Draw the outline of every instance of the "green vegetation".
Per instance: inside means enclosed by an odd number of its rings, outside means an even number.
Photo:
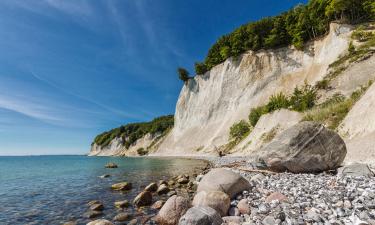
[[[242,26],[230,33],[221,37],[217,41],[209,50],[204,62],[196,63],[196,73],[202,75],[213,67],[223,62],[230,57],[236,57],[249,50],[271,49],[290,45],[294,45],[298,49],[302,50],[306,42],[321,36],[328,32],[330,22],[337,21],[354,24],[375,19],[375,5],[374,0],[311,0],[305,5],[301,4],[290,10],[277,16],[264,18],[258,21],[249,23]]]
[[[266,105],[254,108],[251,111],[249,117],[250,124],[254,127],[262,115],[284,108],[293,110],[301,112],[311,108],[315,105],[316,98],[317,96],[315,88],[309,85],[305,84],[302,88],[297,87],[295,88],[293,94],[289,97],[282,93],[277,94],[270,97],[269,101]]]
[[[183,82],[187,82],[190,78],[189,76],[189,72],[185,69],[180,67],[180,68],[177,69],[177,72],[179,76],[179,79],[183,81]]]
[[[99,135],[95,138],[94,143],[103,147],[109,145],[110,142],[117,137],[118,138],[122,138],[123,144],[127,149],[138,140],[148,133],[152,135],[159,134],[165,134],[169,129],[173,127],[174,123],[174,116],[172,115],[165,116],[159,117],[155,119],[150,122],[138,123],[133,123],[122,126],[103,133]]]
[[[137,152],[140,156],[143,156],[147,154],[149,152],[147,151],[143,148],[139,148],[138,147]]]
[[[239,142],[250,133],[251,129],[251,127],[245,120],[241,120],[241,121],[232,125],[230,129],[230,139],[234,140],[237,144]]]
[[[332,129],[336,129],[354,105],[372,84],[371,80],[368,85],[359,88],[357,91],[353,92],[350,98],[346,98],[343,96],[338,94],[329,99],[325,102],[313,108],[305,113],[304,120],[307,121],[314,121],[319,122],[325,124],[328,128]]]
[[[262,139],[264,143],[268,143],[272,141],[275,137],[277,134],[277,132],[279,128],[279,126],[277,126],[273,128],[268,132],[263,134],[261,138]]]

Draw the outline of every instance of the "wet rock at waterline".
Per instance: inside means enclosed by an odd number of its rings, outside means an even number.
[[[115,207],[120,208],[125,208],[130,206],[130,203],[126,200],[122,200],[124,201],[117,201],[114,203]]]
[[[161,209],[158,214],[156,218],[157,223],[160,225],[176,225],[181,217],[181,216],[185,214],[189,207],[189,200],[183,197],[174,195],[175,196],[170,197]]]
[[[159,195],[166,194],[170,191],[170,190],[166,184],[163,183],[158,187],[157,192]]]
[[[209,207],[197,206],[199,207],[193,207],[188,210],[184,216],[180,219],[178,224],[181,225],[220,225],[224,222],[223,221],[219,213],[215,210]]]
[[[342,138],[335,132],[326,128],[322,125],[314,122],[301,122],[276,136],[270,144],[263,148],[257,151],[256,155],[259,161],[264,161],[269,169],[280,172],[287,171],[295,173],[310,172],[319,172],[338,168],[342,163],[346,155],[346,146]]]
[[[127,213],[120,213],[116,215],[113,219],[114,221],[121,222],[126,221],[130,219],[131,219],[131,215]]]
[[[102,215],[103,214],[102,211],[90,211],[86,212],[83,216],[87,218],[95,218]]]
[[[213,169],[204,176],[200,182],[197,188],[197,192],[206,191],[206,192],[215,191],[220,191],[228,194],[230,198],[233,198],[239,193],[250,188],[250,183],[240,175],[232,171],[225,169],[221,168]]]
[[[211,191],[209,192],[203,191],[200,192],[195,195],[192,205],[195,206],[206,206],[210,207],[214,209],[222,216],[226,216],[228,212],[230,205],[230,198],[226,193],[219,191]]]
[[[127,182],[120,182],[122,183],[117,183],[112,185],[111,187],[113,190],[120,191],[124,191],[131,190],[132,188],[132,184]]]
[[[158,187],[159,186],[155,183],[153,183],[149,184],[147,187],[146,185],[145,191],[148,191],[153,192],[157,191]]]
[[[142,192],[136,196],[133,202],[133,204],[137,207],[148,206],[152,204],[152,193],[147,191],[144,191]]]
[[[87,225],[114,225],[113,223],[107,220],[103,219],[100,219],[87,223]]]
[[[105,168],[118,168],[118,165],[112,162],[108,163],[105,165]]]

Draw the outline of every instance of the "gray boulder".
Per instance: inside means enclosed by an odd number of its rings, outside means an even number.
[[[374,175],[372,171],[371,171],[367,164],[355,163],[345,166],[342,167],[338,169],[338,175],[341,176],[345,176],[360,177],[358,176],[373,177]]]
[[[210,192],[202,191],[198,193],[195,195],[192,205],[195,206],[206,206],[210,207],[214,209],[222,216],[227,216],[230,205],[230,198],[226,193],[219,191],[212,191]]]
[[[182,216],[179,222],[179,225],[220,225],[224,222],[223,221],[219,213],[215,210],[209,207],[200,206],[196,207],[193,207],[189,209],[183,217]]]
[[[269,169],[280,172],[287,171],[296,173],[311,172],[319,172],[338,168],[342,163],[347,153],[346,146],[342,138],[335,132],[326,128],[322,125],[314,122],[309,122],[302,122],[288,129],[276,136],[272,142],[265,147],[257,151],[255,156],[260,161],[264,161]]]
[[[180,218],[185,214],[189,207],[189,200],[183,197],[174,195],[175,196],[170,197],[160,210],[156,218],[157,223],[161,225],[177,225]]]
[[[147,191],[144,191],[142,192],[136,196],[133,202],[133,204],[137,207],[148,206],[152,204],[152,193]]]
[[[213,169],[203,177],[197,188],[197,193],[204,191],[208,192],[213,191],[219,191],[223,192],[227,194],[232,198],[233,198],[239,193],[250,188],[250,183],[244,178],[240,175],[232,171],[225,169],[221,168]]]

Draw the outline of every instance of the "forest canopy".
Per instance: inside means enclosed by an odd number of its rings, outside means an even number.
[[[280,47],[292,45],[299,49],[303,49],[305,43],[310,40],[314,39],[325,34],[329,31],[329,26],[330,22],[337,21],[350,24],[355,24],[375,19],[375,0],[311,0],[305,5],[301,4],[288,11],[277,16],[264,18],[258,21],[243,25],[229,34],[220,37],[214,45],[210,48],[204,62],[197,62],[195,65],[196,74],[201,75],[205,73],[213,67],[223,62],[230,57],[236,57],[249,50],[272,49]]]

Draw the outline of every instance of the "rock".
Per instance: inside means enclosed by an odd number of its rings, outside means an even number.
[[[222,217],[221,219],[220,214],[210,207],[199,206],[197,207],[193,207],[188,210],[185,215],[181,217],[178,224],[181,225],[221,225],[223,222]]]
[[[120,213],[116,215],[113,220],[119,222],[121,222],[129,220],[131,217],[131,215],[127,213]]]
[[[209,192],[203,191],[200,192],[195,195],[192,205],[195,206],[207,206],[212,208],[216,210],[222,217],[227,215],[228,214],[228,210],[230,206],[230,197],[226,194],[224,192],[218,191],[211,191]]]
[[[148,191],[153,192],[157,191],[158,187],[159,186],[155,183],[152,183],[148,185],[145,189],[145,191]]]
[[[75,221],[70,221],[63,224],[64,225],[77,225],[77,222]]]
[[[273,225],[277,224],[275,219],[271,216],[267,216],[263,219],[262,224],[265,225]]]
[[[200,174],[196,177],[196,182],[199,182],[203,179],[204,175]]]
[[[113,190],[120,191],[124,191],[131,190],[132,188],[132,184],[127,182],[120,182],[122,183],[117,183],[112,185],[111,187]]]
[[[122,200],[124,201],[117,201],[114,203],[115,207],[120,208],[126,208],[130,206],[130,203],[126,200]]]
[[[173,190],[167,193],[168,198],[169,197],[174,196],[172,195],[177,195],[177,192]]]
[[[102,179],[110,177],[110,175],[109,174],[105,174],[98,177],[101,178],[102,178]]]
[[[358,176],[372,177],[374,176],[373,172],[370,170],[367,164],[355,163],[348,165],[342,167],[338,169],[338,175],[341,176],[345,176],[360,177]]]
[[[167,181],[163,180],[159,180],[158,185],[161,186],[163,184],[167,185],[168,184]]]
[[[136,219],[131,219],[133,220],[129,221],[127,225],[137,225],[138,224],[138,220]]]
[[[239,193],[250,188],[250,185],[248,181],[240,175],[232,171],[225,169],[221,168],[213,169],[205,175],[199,184],[197,190],[198,193],[202,191],[210,192],[211,191],[221,191],[229,195],[230,198],[233,198]]]
[[[92,219],[90,218],[94,218],[102,215],[103,213],[100,211],[89,211],[85,213],[84,216],[84,217]]]
[[[268,203],[271,203],[273,201],[283,202],[284,201],[288,201],[288,198],[284,195],[278,192],[273,192],[275,193],[272,193],[267,197],[265,201]]]
[[[98,200],[93,200],[89,202],[86,204],[89,206],[91,206],[95,204],[100,204],[102,203]]]
[[[227,217],[222,217],[222,218],[224,222],[225,223],[231,224],[229,223],[238,224],[242,224],[240,223],[244,222],[244,218],[240,216],[225,216]]]
[[[90,206],[90,210],[95,211],[103,211],[104,207],[103,204],[99,203],[95,204],[94,204]]]
[[[189,207],[189,200],[183,197],[174,195],[174,196],[170,197],[166,202],[159,212],[156,218],[156,222],[159,224],[164,225],[176,225],[181,217],[181,216],[185,214]]]
[[[180,178],[176,181],[180,184],[187,184],[189,181],[190,180],[185,177],[182,177]]]
[[[252,177],[251,178],[250,180],[256,183],[260,184],[266,177],[262,174],[258,173],[260,174],[257,174]]]
[[[158,187],[157,192],[159,195],[166,194],[170,191],[170,190],[166,184],[162,184]]]
[[[147,206],[152,204],[152,196],[151,192],[145,191],[142,192],[136,196],[133,202],[134,205],[138,207]]]
[[[112,162],[108,163],[105,165],[105,168],[118,168],[118,165]]]
[[[161,209],[165,203],[165,201],[161,200],[157,201],[150,207],[153,209]]]
[[[341,165],[345,157],[347,152],[345,143],[341,137],[335,132],[326,128],[323,125],[313,122],[304,121],[286,130],[274,138],[272,142],[265,147],[261,148],[256,154],[257,159],[266,163],[267,167],[272,170],[280,172],[289,171],[295,173],[314,172],[318,172],[335,169]]]
[[[114,225],[113,223],[107,220],[103,219],[100,219],[87,223],[87,225]]]
[[[241,214],[250,215],[251,213],[251,208],[249,204],[248,205],[248,201],[247,199],[243,199],[239,201],[237,205],[237,207],[239,211]]]

